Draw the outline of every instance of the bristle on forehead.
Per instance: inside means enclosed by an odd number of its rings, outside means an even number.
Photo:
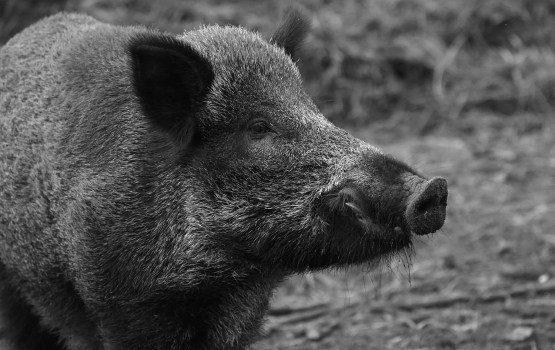
[[[283,48],[286,53],[294,59],[297,51],[308,33],[310,29],[310,21],[307,15],[298,8],[290,8],[285,15],[280,25],[272,37],[270,41],[278,46]]]

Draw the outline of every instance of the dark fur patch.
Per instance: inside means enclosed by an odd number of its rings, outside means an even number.
[[[270,41],[278,46],[283,48],[287,54],[293,58],[296,58],[296,53],[304,40],[310,29],[310,22],[307,15],[298,8],[295,7],[288,10],[280,25],[272,37]]]
[[[214,74],[210,63],[187,44],[171,36],[155,33],[138,35],[129,43],[129,50],[132,60],[133,82],[135,92],[139,98],[143,111],[153,124],[165,131],[173,133],[180,145],[186,145],[190,143],[194,135],[194,113],[202,103],[213,81]]]
[[[23,299],[15,288],[12,287],[3,264],[0,264],[0,307],[3,319],[1,337],[11,343],[19,349],[26,349],[61,350],[65,348],[58,336],[53,333],[49,332],[41,326],[39,317],[33,312],[30,306]]]

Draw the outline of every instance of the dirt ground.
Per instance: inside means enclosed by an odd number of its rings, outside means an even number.
[[[413,256],[400,256],[373,269],[353,268],[342,271],[327,271],[291,278],[277,291],[268,318],[265,335],[253,349],[483,349],[555,350],[555,135],[555,36],[552,29],[555,11],[551,0],[417,1],[395,0],[337,1],[309,0],[302,2],[314,15],[314,29],[300,63],[308,88],[325,115],[359,137],[406,161],[427,176],[443,176],[449,180],[448,214],[444,229],[430,237],[418,238]],[[268,34],[277,21],[278,1],[211,1],[78,0],[57,2],[54,11],[64,8],[88,13],[107,22],[125,24],[140,23],[176,32],[204,23],[239,24]],[[21,3],[47,3],[39,0],[7,0],[14,12]],[[35,19],[39,14],[25,12],[25,20]]]

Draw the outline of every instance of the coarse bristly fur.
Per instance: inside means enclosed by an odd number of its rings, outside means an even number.
[[[411,246],[411,231],[433,232],[443,223],[446,195],[445,181],[425,179],[412,169],[327,122],[304,91],[293,58],[308,26],[303,16],[293,10],[270,41],[239,27],[209,26],[177,36],[145,28],[107,25],[85,15],[59,14],[45,19],[12,38],[0,51],[0,306],[6,327],[3,334],[16,349],[245,349],[258,337],[273,289],[287,274],[375,261]],[[406,220],[409,203],[419,210]]]

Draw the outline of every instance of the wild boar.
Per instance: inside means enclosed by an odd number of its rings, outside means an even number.
[[[0,218],[1,304],[6,326],[4,335],[18,349],[244,349],[258,337],[273,289],[288,275],[305,271],[363,263],[392,255],[411,246],[411,236],[432,233],[444,224],[448,188],[443,178],[427,179],[408,166],[329,123],[303,89],[300,75],[293,58],[308,26],[302,15],[292,10],[270,41],[239,27],[208,26],[179,36],[141,27],[113,26],[79,14],[60,14],[47,18],[19,33],[0,49]]]

